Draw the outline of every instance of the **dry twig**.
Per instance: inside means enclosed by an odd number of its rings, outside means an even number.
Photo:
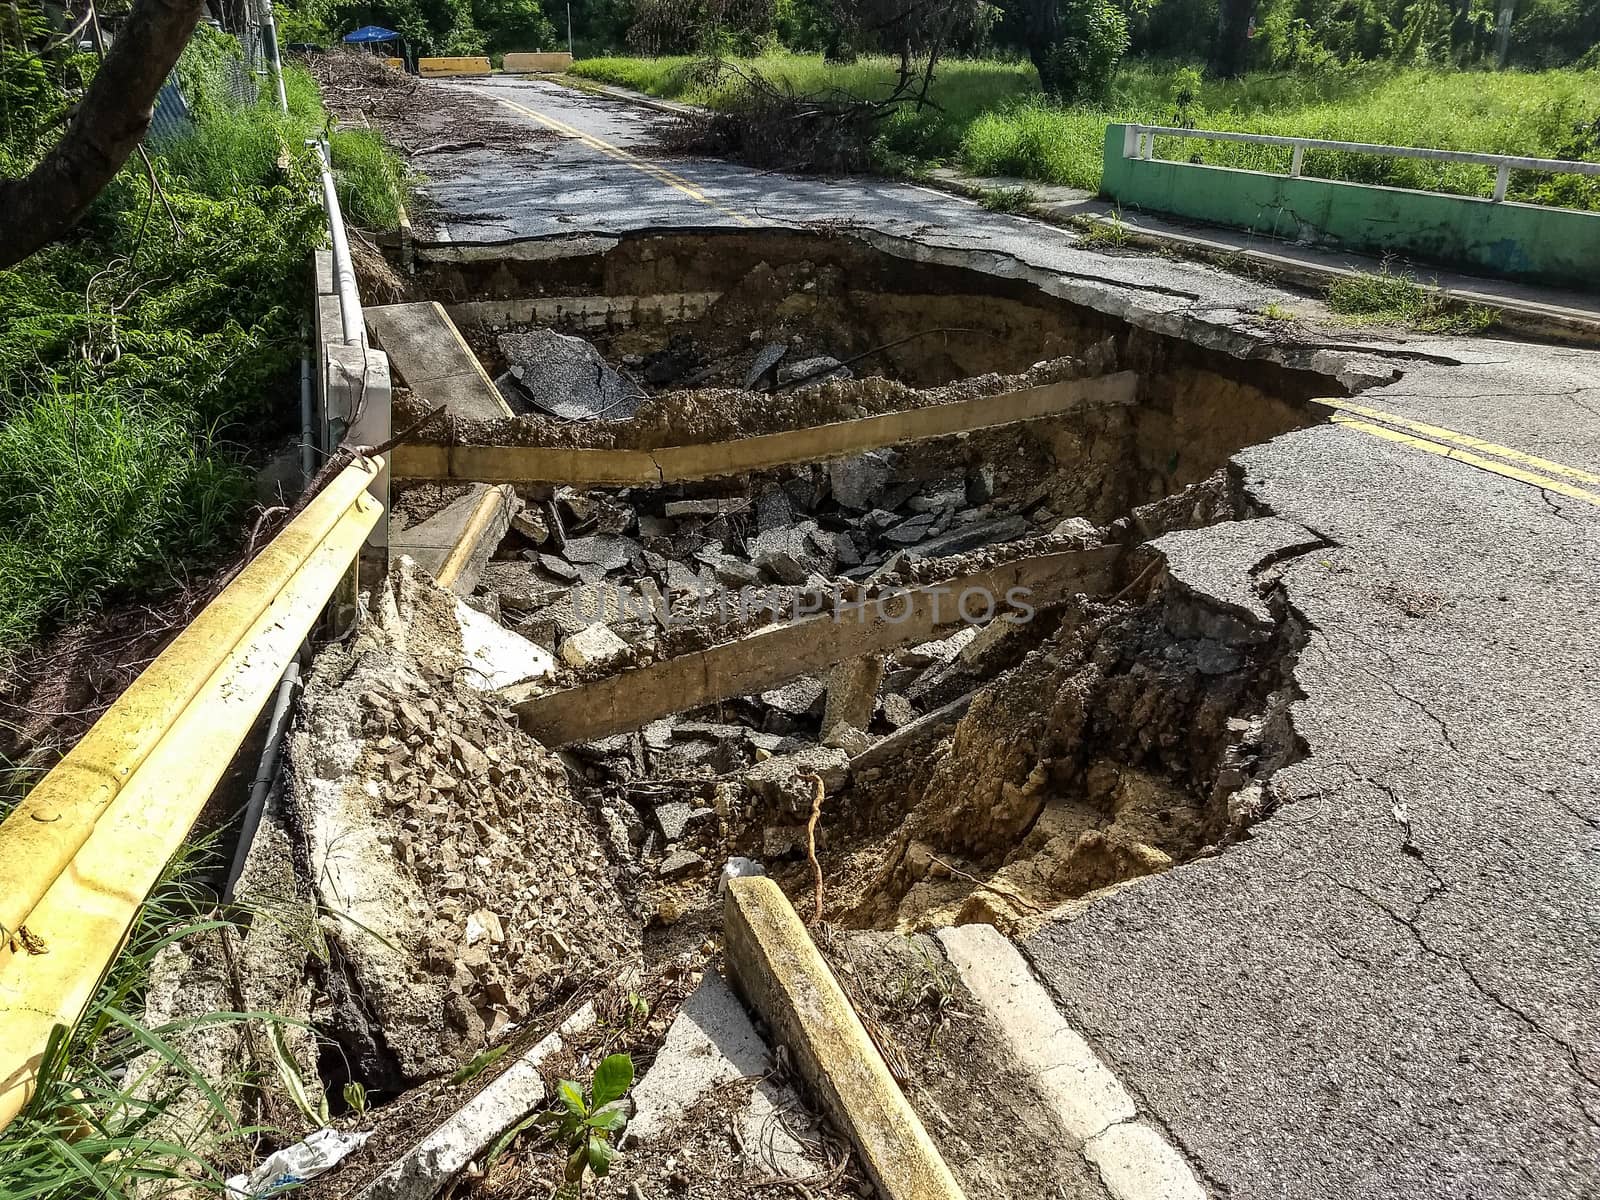
[[[815,924],[821,921],[824,904],[824,879],[816,851],[816,827],[819,821],[825,793],[824,785],[820,776],[814,773],[803,776],[814,784],[813,804],[807,827],[807,851],[814,882],[814,913],[808,924]]]

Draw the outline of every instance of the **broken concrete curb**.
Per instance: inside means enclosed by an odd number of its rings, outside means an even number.
[[[505,1070],[416,1146],[358,1194],[358,1200],[431,1200],[506,1129],[537,1107],[546,1098],[541,1072],[542,1064],[562,1049],[564,1039],[591,1027],[596,1019],[592,1003],[584,1006]]]
[[[729,881],[723,905],[727,962],[738,988],[791,1052],[796,1065],[860,1153],[865,1168],[885,1200],[964,1200],[961,1190],[918,1117],[895,1082],[863,1025],[776,881],[754,875]]]

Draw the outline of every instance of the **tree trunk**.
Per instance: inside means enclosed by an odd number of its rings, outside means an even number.
[[[1248,43],[1249,23],[1255,9],[1255,0],[1220,0],[1217,32],[1210,63],[1212,75],[1225,78],[1233,78],[1243,73]]]
[[[124,27],[100,66],[63,137],[25,178],[0,180],[0,268],[11,266],[58,238],[75,225],[141,141],[151,122],[155,97],[178,58],[205,6],[204,0],[136,0]]]
[[[1025,15],[1025,35],[1030,58],[1038,73],[1042,90],[1046,96],[1058,98],[1063,94],[1065,81],[1061,77],[1061,64],[1057,52],[1061,36],[1062,24],[1057,0],[1028,0]]]

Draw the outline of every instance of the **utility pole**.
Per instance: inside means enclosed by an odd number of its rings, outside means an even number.
[[[569,55],[573,55],[573,39],[572,28],[571,5],[570,0],[567,0],[566,9],[568,41]]]

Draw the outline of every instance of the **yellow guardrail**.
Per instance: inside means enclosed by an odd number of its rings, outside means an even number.
[[[6,880],[0,915],[0,1129],[25,1105],[52,1029],[75,1024],[132,925],[136,913],[184,838],[382,512],[382,504],[365,491],[382,466],[378,460],[357,459],[336,476],[165,649],[0,826],[0,857]]]

